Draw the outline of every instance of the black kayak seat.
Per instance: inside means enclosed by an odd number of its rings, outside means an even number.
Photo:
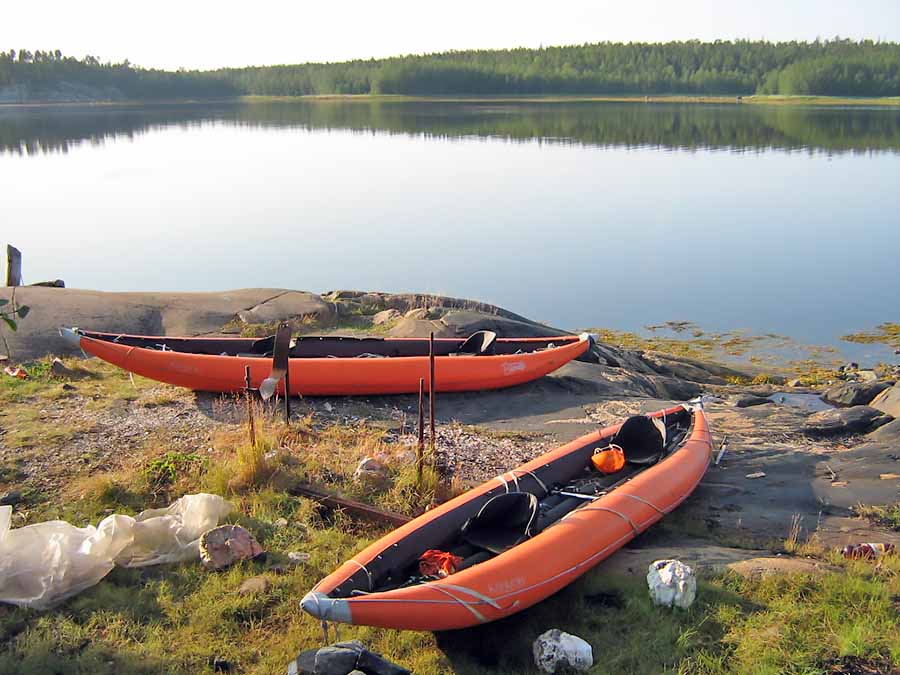
[[[497,338],[497,334],[492,331],[484,330],[475,332],[461,344],[456,353],[460,355],[489,355],[494,353],[495,349],[495,342]]]
[[[626,461],[638,465],[651,465],[657,462],[663,456],[665,440],[662,432],[655,421],[646,415],[635,415],[627,419],[611,440],[611,444],[619,446],[624,453]]]
[[[538,512],[538,501],[535,495],[525,492],[515,492],[495,496],[487,501],[473,518],[468,520],[462,530],[463,540],[467,543],[494,553],[501,553],[513,547],[532,536],[532,530],[536,521]]]

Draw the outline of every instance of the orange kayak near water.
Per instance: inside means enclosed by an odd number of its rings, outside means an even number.
[[[191,338],[127,335],[63,328],[61,334],[84,351],[131,372],[162,382],[197,390],[216,392],[237,392],[245,389],[245,367],[250,366],[251,387],[256,388],[271,374],[275,337],[255,338]],[[421,377],[429,387],[429,340],[418,338],[362,338],[330,337],[298,337],[293,340],[288,359],[290,395],[367,395],[417,393]],[[502,388],[521,384],[549,374],[587,351],[592,339],[589,335],[536,338],[499,338],[483,330],[467,339],[435,338],[435,387],[437,392],[460,392]],[[278,386],[278,393],[284,394],[283,380]]]
[[[500,619],[532,606],[566,586],[680,505],[703,478],[712,457],[712,439],[701,407],[685,405],[630,418],[622,424],[591,433],[543,455],[429,511],[380,539],[318,583],[302,600],[302,609],[320,620],[399,629],[434,631],[464,628]],[[601,473],[591,465],[594,454],[614,449],[625,453],[625,466],[613,473]]]

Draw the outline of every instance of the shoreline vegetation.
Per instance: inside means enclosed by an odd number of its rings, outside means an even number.
[[[679,97],[820,96],[877,99],[900,96],[900,43],[838,39],[809,42],[738,41],[645,43],[602,43],[532,49],[474,50],[340,62],[174,71],[136,67],[127,60],[120,63],[103,62],[93,55],[80,59],[64,56],[60,51],[0,50],[0,102],[20,102],[32,100],[156,100],[194,98],[209,99],[247,95],[276,96],[325,95],[496,96],[584,96],[592,99],[619,96]]]

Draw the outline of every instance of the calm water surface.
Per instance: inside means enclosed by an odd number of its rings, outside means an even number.
[[[632,329],[668,320],[691,320],[710,330],[739,328],[788,335],[802,342],[836,344],[839,335],[900,318],[900,110],[622,104],[279,102],[246,104],[0,108],[0,232],[25,253],[26,282],[61,277],[71,286],[117,290],[216,290],[255,286],[325,290],[344,288],[431,292],[486,300],[548,323],[571,329],[598,326]],[[887,349],[846,347],[848,355],[885,357]]]

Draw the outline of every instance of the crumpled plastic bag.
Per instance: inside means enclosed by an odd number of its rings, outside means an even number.
[[[685,609],[690,607],[696,597],[697,583],[693,568],[677,560],[667,559],[654,561],[649,567],[647,577],[648,586],[652,600],[657,606],[674,607]]]
[[[116,566],[134,567],[181,561],[199,557],[199,539],[204,532],[217,526],[220,519],[229,513],[233,506],[217,495],[202,493],[181,497],[166,508],[142,511],[138,516],[111,515],[103,519],[98,525],[79,528],[64,521],[49,521],[10,530],[11,506],[0,507],[0,602],[37,609],[46,609],[96,584]]]

